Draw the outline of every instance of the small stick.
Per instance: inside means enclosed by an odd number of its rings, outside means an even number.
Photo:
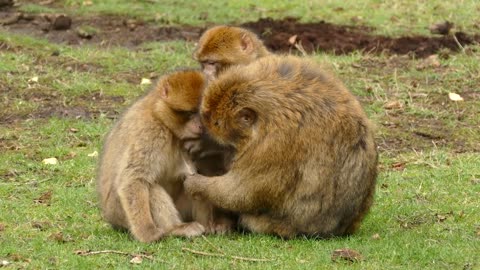
[[[183,247],[182,250],[182,251],[186,251],[190,252],[194,254],[205,256],[216,257],[226,257],[226,255],[217,253],[211,253],[200,251],[195,250]]]
[[[152,260],[154,259],[152,256],[143,254],[132,254],[125,252],[114,250],[103,250],[99,251],[81,250],[77,250],[79,251],[75,251],[75,253],[76,255],[85,256],[103,254],[117,254],[134,257],[140,257]]]
[[[186,251],[190,252],[194,254],[205,256],[216,257],[230,258],[236,260],[248,261],[255,262],[264,262],[273,261],[273,259],[255,258],[244,257],[238,256],[232,256],[224,254],[216,253],[211,253],[200,251],[195,250],[187,248],[183,247],[185,248],[182,248],[182,251]]]
[[[456,33],[452,33],[452,36],[454,40],[464,54],[465,50],[464,48],[458,40],[455,34]]]
[[[216,246],[203,235],[202,234],[202,238],[212,247],[220,253],[224,255],[225,255],[225,252]]]

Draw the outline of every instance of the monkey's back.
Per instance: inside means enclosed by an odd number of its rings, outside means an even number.
[[[293,56],[273,56],[261,59],[245,67],[238,67],[236,71],[245,81],[246,87],[251,93],[251,102],[246,104],[259,112],[259,120],[262,126],[246,150],[240,163],[242,168],[248,167],[264,181],[269,178],[272,183],[268,187],[268,192],[272,197],[272,216],[283,216],[301,233],[325,236],[353,233],[372,203],[377,171],[377,155],[372,127],[359,102],[340,82],[314,62]],[[246,175],[240,171],[238,175]]]
[[[179,146],[171,132],[160,122],[154,118],[151,109],[151,103],[154,98],[151,92],[138,100],[130,107],[126,111],[114,125],[105,138],[97,175],[97,192],[104,217],[114,226],[125,227],[122,223],[126,223],[124,213],[119,201],[118,190],[121,186],[123,181],[130,181],[131,177],[127,176],[129,170],[135,170],[137,177],[153,184],[164,175],[172,175],[171,171],[179,171],[176,167],[168,168],[161,168],[161,164],[180,164],[182,160],[178,150]],[[177,162],[162,162],[166,159],[177,160]]]

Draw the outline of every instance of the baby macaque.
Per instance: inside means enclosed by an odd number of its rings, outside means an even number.
[[[106,137],[98,173],[97,188],[103,216],[114,228],[128,229],[136,240],[143,242],[150,242],[158,240],[165,236],[172,235],[188,237],[198,236],[205,232],[205,227],[197,222],[185,223],[182,219],[196,219],[191,209],[197,204],[184,192],[183,183],[186,175],[195,173],[195,169],[188,156],[187,151],[184,147],[186,141],[199,139],[204,131],[198,115],[198,108],[202,92],[206,82],[203,74],[199,71],[186,70],[163,76],[152,90],[136,102],[125,112]],[[210,213],[199,213],[208,216]],[[206,209],[202,204],[201,209]]]
[[[199,175],[188,176],[185,185],[186,191],[197,197],[204,199],[224,209],[240,213],[240,224],[253,232],[277,235],[285,239],[301,235],[316,237],[326,237],[346,235],[355,232],[372,204],[377,174],[377,153],[372,127],[360,104],[342,83],[327,73],[317,63],[293,56],[276,56],[272,55],[260,59],[248,65],[239,65],[229,68],[207,87],[203,95],[200,111],[202,121],[210,136],[221,144],[235,148],[235,154],[230,169],[225,175],[210,177]]]
[[[193,58],[200,63],[204,72],[209,80],[213,80],[222,72],[232,65],[247,64],[259,58],[269,55],[271,54],[256,35],[250,31],[242,28],[230,26],[216,26],[207,30],[200,38],[197,46],[193,54]]]

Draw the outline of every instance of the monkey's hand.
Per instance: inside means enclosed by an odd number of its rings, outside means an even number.
[[[187,176],[184,182],[184,187],[186,191],[186,192],[192,195],[194,199],[198,199],[202,198],[202,194],[205,189],[206,189],[206,185],[208,182],[208,177],[203,176],[198,174],[193,174],[195,175],[191,175]]]

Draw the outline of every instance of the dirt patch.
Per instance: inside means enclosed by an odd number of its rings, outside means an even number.
[[[53,117],[65,118],[88,119],[94,119],[102,115],[108,118],[116,118],[122,111],[122,106],[125,102],[125,98],[121,96],[107,96],[97,92],[67,100],[63,95],[56,92],[49,92],[44,89],[38,92],[33,88],[21,93],[18,91],[9,93],[9,99],[27,100],[42,105],[38,108],[29,111],[10,113],[10,109],[0,110],[0,124],[10,124],[29,119],[41,119]]]
[[[307,53],[318,50],[338,54],[344,54],[359,51],[372,53],[407,54],[412,54],[418,57],[425,57],[436,53],[442,49],[449,49],[453,51],[459,51],[460,47],[455,40],[453,36],[409,36],[394,38],[378,35],[374,35],[370,33],[370,29],[363,27],[359,27],[339,25],[334,25],[323,21],[314,23],[299,23],[297,19],[293,18],[287,18],[283,20],[275,20],[267,18],[256,22],[246,23],[241,25],[253,30],[261,35],[266,45],[274,51],[280,51],[284,52],[291,51],[294,47],[288,40],[296,34],[296,42],[300,43]],[[475,43],[480,43],[480,35],[468,35],[462,32],[456,32],[455,36],[460,44],[464,46]]]
[[[460,47],[475,43],[480,43],[480,35],[471,35],[461,32],[455,33],[456,41],[452,35],[440,36],[407,36],[394,38],[372,34],[370,28],[359,26],[334,25],[323,21],[312,23],[300,23],[296,18],[286,18],[282,20],[275,20],[267,18],[239,25],[248,28],[260,35],[268,48],[275,52],[289,52],[297,50],[292,42],[293,35],[295,43],[300,44],[308,54],[316,50],[339,54],[344,54],[359,51],[371,53],[409,54],[419,57],[425,57],[436,53],[442,49],[448,49],[452,51],[459,51]],[[7,11],[0,11],[0,18],[4,18],[4,25],[0,27],[12,32],[44,37],[54,42],[65,43],[70,45],[97,44],[101,46],[119,46],[134,47],[145,42],[175,40],[182,40],[193,41],[197,40],[205,28],[192,26],[172,27],[159,27],[154,24],[127,18],[112,16],[73,17],[67,30],[54,30],[56,21],[54,15],[44,15],[22,14],[11,9]]]

